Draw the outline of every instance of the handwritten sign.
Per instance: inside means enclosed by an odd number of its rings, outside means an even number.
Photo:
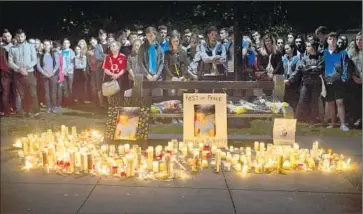
[[[288,119],[276,118],[274,121],[273,136],[273,140],[274,144],[281,145],[293,145],[294,142],[295,144],[296,132],[296,123],[297,123],[296,119]]]
[[[227,102],[226,94],[222,94],[216,93],[212,94],[202,93],[184,93],[183,98],[183,103],[184,107],[183,112],[184,119],[183,128],[183,138],[184,142],[204,143],[206,144],[215,145],[218,147],[227,147],[227,115],[226,100]]]

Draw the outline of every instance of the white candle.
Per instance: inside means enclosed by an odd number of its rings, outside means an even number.
[[[125,144],[124,147],[125,153],[129,153],[130,151],[130,145],[129,144]]]
[[[73,139],[77,138],[77,135],[76,126],[74,126],[70,129],[72,130],[72,135]]]
[[[154,150],[152,146],[149,146],[148,149],[148,170],[152,170],[153,168],[153,150]]]
[[[257,151],[259,150],[259,142],[255,141],[254,144],[254,150]]]
[[[159,171],[159,161],[153,161],[153,171],[154,173],[158,173]]]

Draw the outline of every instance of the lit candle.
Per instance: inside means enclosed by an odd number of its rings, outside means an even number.
[[[181,151],[185,146],[184,142],[179,142],[178,149]]]
[[[77,138],[77,135],[76,126],[74,126],[70,129],[72,130],[72,135],[73,139]]]
[[[158,158],[161,154],[162,150],[162,146],[161,145],[157,145],[155,149],[155,154]]]
[[[154,173],[158,173],[159,171],[159,161],[153,161],[153,171]]]
[[[119,145],[118,147],[118,151],[119,155],[124,155],[125,151],[124,145]]]
[[[259,148],[259,149],[261,152],[265,151],[265,144],[262,142],[261,141]]]
[[[131,177],[133,174],[134,158],[132,154],[128,154],[126,157],[127,161],[127,169],[126,174],[127,172],[127,177]]]
[[[242,169],[242,165],[239,163],[238,162],[235,166],[235,170],[237,171],[241,171]]]
[[[130,151],[130,145],[129,144],[125,144],[124,147],[124,149],[125,153],[129,153]]]
[[[185,158],[187,156],[188,150],[186,146],[185,146],[181,149],[182,152],[182,154]]]
[[[217,150],[217,146],[216,145],[212,145],[211,150],[211,154],[214,155],[215,154]]]
[[[188,145],[188,150],[191,154],[192,153],[194,146],[193,142],[189,142]]]
[[[203,151],[204,145],[203,143],[199,143],[199,151]]]
[[[26,138],[22,138],[22,142],[23,150],[25,156],[29,154],[29,150],[28,139]]]
[[[45,149],[42,153],[42,163],[43,167],[49,166],[48,165],[48,151]]]
[[[62,137],[66,136],[66,132],[65,129],[66,131],[66,126],[65,125],[61,125],[61,135]]]
[[[174,143],[171,141],[169,141],[168,144],[168,149],[166,149],[172,151],[174,147]]]
[[[216,166],[215,167],[215,172],[219,172],[220,171],[221,159],[221,152],[218,148],[215,155]]]
[[[294,143],[293,146],[294,150],[299,150],[299,145],[296,143]]]
[[[254,150],[257,151],[259,150],[259,142],[255,141],[254,144]]]
[[[249,168],[247,164],[243,164],[242,171],[242,175],[246,175],[248,172]]]
[[[152,170],[153,168],[153,154],[154,156],[153,151],[153,147],[151,146],[149,146],[147,151],[148,155],[148,165],[147,163],[148,167],[148,170]]]
[[[226,152],[220,152],[220,156],[221,160],[227,159],[226,158],[227,155]]]
[[[202,160],[202,167],[204,168],[208,168],[208,161],[206,160]]]
[[[91,173],[93,172],[93,168],[94,162],[93,156],[92,154],[88,154],[87,156],[87,160],[88,172]]]

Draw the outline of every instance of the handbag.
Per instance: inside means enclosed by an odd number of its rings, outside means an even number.
[[[120,90],[120,86],[117,80],[113,80],[106,82],[102,83],[102,92],[103,96],[109,97],[110,96],[117,94]],[[103,82],[105,78],[105,72],[103,76]],[[112,62],[111,60],[111,64],[112,66]]]
[[[266,66],[266,71],[262,72],[255,72],[255,76],[256,80],[261,81],[272,81],[273,76],[272,73],[274,69],[273,68],[271,62],[271,56],[273,55],[269,55],[269,61],[267,67]]]

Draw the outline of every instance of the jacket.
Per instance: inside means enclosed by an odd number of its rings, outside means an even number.
[[[169,50],[165,52],[164,63],[165,74],[167,79],[171,79],[173,77],[186,77],[187,73],[188,65],[188,60],[186,52],[181,49],[180,48],[180,52],[175,53],[171,50]]]
[[[57,52],[53,52],[55,53],[51,53],[51,56],[53,60],[53,69],[52,73],[53,75],[57,73],[59,70],[59,57]],[[44,65],[44,54],[38,54],[37,71],[38,71],[43,74],[46,73],[43,69]]]
[[[321,83],[321,80],[319,76],[323,74],[325,61],[324,62],[324,57],[318,53],[318,54],[314,56],[308,55],[303,56],[302,58],[299,62],[295,71],[288,80],[292,83],[297,83],[301,80],[303,84],[310,84]],[[312,66],[316,66],[313,69]]]
[[[23,42],[25,43],[15,45],[10,48],[9,51],[8,62],[9,67],[15,71],[16,72],[20,72],[18,71],[21,67],[26,68],[27,72],[34,72],[34,67],[37,63],[37,54],[35,49],[34,46],[26,42]]]
[[[5,72],[9,72],[10,70],[8,63],[8,55],[9,55],[8,53],[10,49],[13,45],[14,44],[10,43],[6,45],[0,47],[0,70]]]
[[[201,43],[201,55],[202,61],[200,69],[199,76],[202,77],[206,74],[210,74],[212,71],[214,66],[212,62],[213,58],[217,55],[219,55],[221,64],[216,64],[216,70],[217,70],[219,74],[225,74],[227,70],[226,67],[226,57],[226,50],[225,46],[221,43],[219,42],[218,41],[213,49],[209,44],[205,43]]]
[[[282,75],[284,72],[282,64],[282,54],[281,52],[277,50],[276,53],[272,53],[271,58],[271,64],[274,69],[272,73],[273,74],[278,74]],[[269,61],[269,55],[262,55],[259,53],[257,57],[257,64],[259,71],[266,71]]]
[[[139,50],[137,57],[138,65],[139,63],[140,74],[142,74],[145,76],[149,75],[148,74],[152,75],[149,71],[149,59],[148,50],[150,45],[147,41],[146,42],[142,44]],[[164,69],[164,54],[162,49],[158,43],[156,43],[155,49],[156,53],[157,63],[156,61],[157,71],[155,75],[157,75],[158,79],[161,77],[163,69]]]

